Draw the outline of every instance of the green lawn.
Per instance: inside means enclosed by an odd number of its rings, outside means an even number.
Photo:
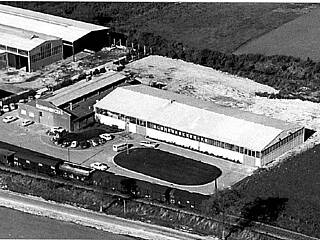
[[[114,159],[115,163],[125,168],[153,177],[180,185],[200,185],[208,183],[218,178],[221,174],[221,170],[214,166],[195,161],[191,159],[156,149],[140,148],[130,149],[128,156],[126,151],[119,153]]]

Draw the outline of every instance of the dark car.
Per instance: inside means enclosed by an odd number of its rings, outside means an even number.
[[[50,139],[55,145],[59,145],[63,143],[63,139],[54,137]]]
[[[85,149],[90,147],[90,143],[87,141],[80,141],[79,144],[80,148]]]
[[[100,146],[101,145],[106,143],[106,140],[100,137],[96,139],[98,140],[96,141],[99,141]]]
[[[69,147],[71,144],[71,142],[69,141],[63,141],[61,145],[61,147]]]
[[[91,146],[94,147],[99,146],[100,145],[99,140],[95,139],[90,139],[89,141]]]

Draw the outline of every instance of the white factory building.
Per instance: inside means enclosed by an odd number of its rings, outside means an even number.
[[[102,123],[109,125],[116,125],[120,128],[152,138],[214,155],[250,166],[259,167],[263,166],[304,141],[304,127],[233,108],[220,106],[211,102],[199,100],[191,97],[142,85],[119,87],[94,105],[96,119]]]
[[[103,47],[110,45],[110,28],[47,14],[0,4],[0,62],[6,61],[8,66],[17,68],[26,67],[27,71],[33,71],[38,69],[53,62],[73,55],[85,49],[97,51]]]

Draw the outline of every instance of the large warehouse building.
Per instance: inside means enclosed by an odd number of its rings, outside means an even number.
[[[55,16],[5,5],[0,5],[0,25],[4,26],[0,30],[0,51],[7,52],[7,60],[10,66],[13,65],[18,68],[22,66],[27,66],[29,71],[33,71],[41,66],[36,65],[32,68],[26,61],[26,57],[30,58],[32,63],[40,60],[48,64],[53,61],[57,52],[62,53],[64,58],[72,55],[85,49],[94,50],[100,50],[102,47],[110,45],[110,41],[109,28],[105,27]],[[36,53],[29,52],[34,49],[40,49]],[[59,42],[57,47],[54,41]]]
[[[42,67],[49,64],[62,59],[62,40],[59,38],[29,31],[17,28],[0,25],[0,51],[2,51],[2,55],[6,62],[8,67],[13,67],[20,68],[25,67],[27,71],[33,71]]]
[[[272,161],[276,158],[304,141],[304,127],[299,126],[260,115],[218,105],[171,92],[157,89],[142,85],[137,86],[121,87],[116,89],[94,105],[97,120],[108,125],[116,125],[120,128],[155,139],[171,143],[218,156],[242,163],[249,166],[261,167]]]

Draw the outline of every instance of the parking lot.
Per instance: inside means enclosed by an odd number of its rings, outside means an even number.
[[[144,137],[136,134],[127,135],[122,133],[114,134],[114,138],[102,145],[95,147],[91,147],[87,149],[81,149],[63,148],[59,145],[55,145],[50,141],[50,137],[45,132],[50,128],[39,124],[35,123],[26,127],[21,126],[23,119],[19,119],[10,123],[5,123],[1,120],[7,116],[17,116],[17,110],[3,114],[0,118],[0,140],[59,158],[88,166],[94,162],[100,162],[105,163],[110,167],[108,171],[135,178],[161,184],[168,186],[174,186],[178,188],[205,194],[212,194],[215,190],[214,182],[198,186],[191,186],[179,185],[150,177],[143,174],[128,170],[119,166],[114,163],[113,158],[117,153],[112,150],[113,143],[126,142],[133,145],[133,147],[141,147],[139,142],[146,139]],[[222,175],[218,179],[218,188],[224,188],[232,185],[252,173],[253,169],[235,163],[185,149],[161,142],[158,147],[161,150],[173,153],[216,166],[222,171]]]

